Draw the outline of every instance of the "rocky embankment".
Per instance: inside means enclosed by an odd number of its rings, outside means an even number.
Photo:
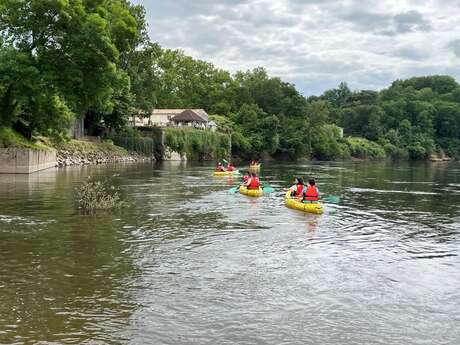
[[[430,155],[429,160],[433,162],[450,161],[454,160],[451,157],[447,156],[443,150],[442,149],[439,153],[435,153]]]
[[[136,153],[128,152],[122,148],[109,143],[95,143],[79,141],[72,141],[56,147],[57,153],[57,166],[60,167],[86,165],[104,164],[113,163],[126,163],[151,161],[152,157],[143,156]]]

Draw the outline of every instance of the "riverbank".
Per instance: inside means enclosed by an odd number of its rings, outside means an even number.
[[[154,160],[154,158],[141,155],[134,152],[129,152],[123,148],[115,145],[110,142],[101,142],[99,143],[75,140],[70,141],[62,144],[55,145],[57,162],[57,167],[75,166],[82,165],[91,165],[113,163],[141,162]]]

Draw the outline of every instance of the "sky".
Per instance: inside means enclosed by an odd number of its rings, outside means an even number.
[[[151,39],[167,48],[184,50],[188,55],[211,62],[216,66],[233,72],[261,67],[266,68],[271,76],[276,76],[294,84],[305,96],[318,95],[344,81],[354,90],[368,89],[377,90],[390,86],[392,81],[415,76],[438,74],[448,74],[460,80],[460,0],[240,0],[133,0],[146,8]]]

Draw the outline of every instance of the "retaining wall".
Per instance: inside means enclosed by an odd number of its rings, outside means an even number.
[[[13,174],[29,174],[57,166],[56,151],[54,150],[35,150],[11,148],[0,148],[0,173]]]

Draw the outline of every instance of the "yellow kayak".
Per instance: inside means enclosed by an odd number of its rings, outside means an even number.
[[[262,188],[260,186],[258,190],[254,189],[247,189],[247,187],[246,186],[242,186],[239,188],[239,192],[244,195],[252,197],[261,197],[264,193]]]
[[[295,198],[291,198],[291,191],[286,192],[285,201],[285,205],[289,208],[298,210],[309,213],[318,214],[322,214],[324,211],[323,205],[319,202],[309,203],[304,203]]]
[[[229,176],[240,173],[236,170],[234,171],[229,171],[219,172],[215,171],[214,174],[214,176],[218,177],[221,176]]]

